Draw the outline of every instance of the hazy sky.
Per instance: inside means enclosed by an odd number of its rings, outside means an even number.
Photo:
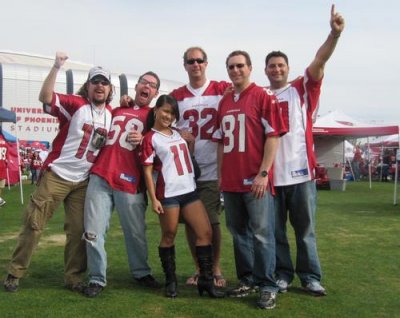
[[[67,52],[71,60],[102,65],[117,73],[139,74],[149,70],[155,71],[161,78],[187,82],[187,76],[182,65],[182,54],[187,47],[196,45],[204,48],[209,55],[208,75],[209,79],[228,80],[225,65],[226,56],[233,50],[240,49],[248,51],[253,61],[252,80],[261,85],[267,85],[267,80],[264,74],[264,57],[271,50],[281,50],[288,54],[291,68],[290,79],[302,74],[327,36],[330,30],[329,22],[331,1],[319,0],[205,0],[201,1],[165,0],[138,1],[134,0],[25,0],[0,0],[1,13],[0,28],[0,50],[9,50],[51,56],[58,50]],[[335,52],[327,64],[321,100],[320,115],[335,110],[340,110],[361,121],[396,124],[400,123],[400,106],[397,101],[399,93],[396,83],[400,73],[399,61],[400,49],[400,2],[393,0],[379,1],[341,0],[335,2],[337,11],[345,17],[346,25]]]

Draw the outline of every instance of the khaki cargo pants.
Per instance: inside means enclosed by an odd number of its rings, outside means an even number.
[[[42,233],[47,223],[61,203],[63,202],[65,212],[64,229],[66,236],[66,242],[64,254],[64,281],[66,285],[74,285],[82,281],[82,275],[86,270],[86,255],[85,242],[81,239],[84,232],[83,218],[84,212],[84,203],[88,181],[76,182],[66,181],[51,171],[45,171],[40,179],[36,189],[31,196],[30,201],[24,212],[23,221],[23,226],[18,238],[18,242],[11,259],[8,270],[9,274],[19,278],[24,275],[30,264],[33,253],[37,246]]]

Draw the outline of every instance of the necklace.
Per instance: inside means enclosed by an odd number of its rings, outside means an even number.
[[[97,107],[92,104],[91,103],[91,108],[92,122],[94,129],[95,127],[95,123],[97,122],[94,117],[93,114],[93,109],[96,115],[97,113],[97,116],[100,120],[100,116],[102,115],[103,112],[104,118],[104,123],[103,127],[106,127],[106,118],[105,105],[102,109],[98,110],[97,111]]]

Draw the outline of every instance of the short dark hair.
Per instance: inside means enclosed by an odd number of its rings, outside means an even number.
[[[246,63],[249,66],[253,65],[252,64],[251,59],[249,55],[246,51],[238,50],[234,50],[236,51],[231,52],[226,59],[226,67],[228,67],[228,60],[232,57],[241,55],[245,57]]]
[[[267,66],[270,59],[274,57],[280,57],[284,58],[285,61],[287,65],[289,65],[288,58],[286,54],[280,51],[272,51],[266,56],[265,61],[265,66]]]
[[[151,71],[147,71],[147,72],[141,75],[138,79],[138,83],[140,82],[143,77],[147,75],[151,76],[155,78],[157,82],[157,90],[159,89],[160,85],[160,79],[157,74]]]
[[[176,100],[173,96],[164,94],[160,96],[159,96],[151,112],[149,112],[147,119],[147,130],[151,129],[154,125],[155,121],[155,110],[161,107],[166,104],[170,104],[172,107],[174,116],[175,116],[176,121],[178,121],[180,117],[179,108],[178,104]]]
[[[188,53],[191,51],[197,50],[201,52],[203,56],[204,61],[207,61],[208,58],[206,52],[201,47],[195,46],[193,47],[189,47],[184,53],[183,58],[184,64],[186,64],[187,58]]]

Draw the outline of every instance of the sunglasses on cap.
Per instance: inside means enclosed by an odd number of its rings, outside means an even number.
[[[244,67],[245,65],[244,63],[241,63],[237,64],[232,64],[227,66],[227,68],[230,70],[234,70],[232,69],[236,68],[240,69]]]
[[[197,63],[198,64],[202,64],[206,61],[205,60],[200,58],[195,58],[197,59],[190,59],[186,60],[186,64],[193,65],[196,61]]]
[[[92,84],[95,85],[101,84],[102,86],[106,86],[110,85],[110,82],[104,79],[98,78],[94,78],[90,80],[91,85]]]

